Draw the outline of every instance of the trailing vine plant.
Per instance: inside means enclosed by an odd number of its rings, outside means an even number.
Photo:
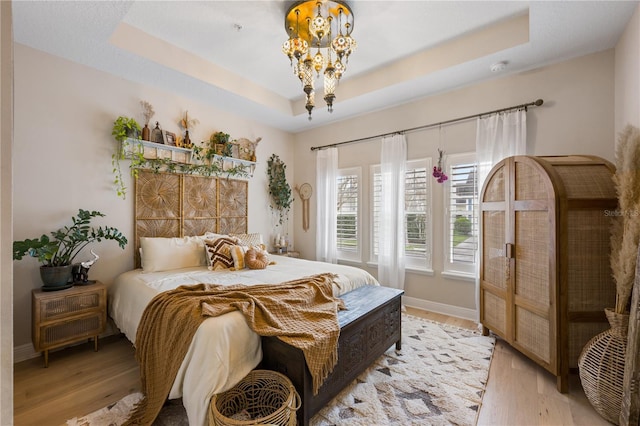
[[[120,161],[125,159],[125,154],[129,153],[132,161],[131,170],[132,176],[137,177],[137,169],[134,165],[144,160],[143,151],[134,148],[129,151],[129,145],[125,140],[130,137],[139,139],[141,128],[135,119],[123,116],[119,116],[114,122],[112,129],[112,135],[118,143],[117,151],[112,156],[112,164],[114,176],[114,184],[116,188],[117,195],[125,200],[126,196],[126,187],[124,182],[120,165]]]
[[[267,163],[267,170],[269,181],[269,194],[271,198],[270,208],[278,213],[279,224],[282,225],[288,214],[291,205],[294,200],[292,196],[291,188],[286,180],[286,166],[277,154],[272,154]]]

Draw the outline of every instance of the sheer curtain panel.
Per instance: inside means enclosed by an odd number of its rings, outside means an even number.
[[[332,263],[337,263],[337,181],[338,159],[338,148],[334,147],[325,149],[317,150],[316,165],[317,216],[316,245],[316,260]]]
[[[477,123],[476,148],[476,156],[478,163],[478,177],[477,182],[479,195],[489,173],[495,164],[507,157],[518,155],[526,155],[526,109],[494,114],[484,118],[478,118]],[[479,304],[480,290],[479,276],[480,260],[476,265],[476,285],[475,289],[476,307],[476,319],[479,320]],[[479,259],[482,259],[482,244],[479,245]],[[479,243],[482,238],[480,234]]]
[[[405,186],[407,149],[405,136],[400,134],[382,138],[381,161],[381,194],[380,219],[378,223],[378,280],[382,285],[400,289],[404,289],[405,267]]]
[[[525,109],[503,113],[499,113],[483,118],[478,118],[477,123],[476,150],[478,165],[478,190],[480,191],[488,174],[493,166],[503,159],[510,156],[526,154],[526,110]]]

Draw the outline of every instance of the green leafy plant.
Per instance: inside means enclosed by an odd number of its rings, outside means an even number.
[[[277,212],[279,216],[279,224],[283,224],[284,220],[288,214],[291,205],[294,200],[292,196],[291,188],[286,180],[286,166],[277,154],[272,154],[267,163],[267,170],[269,181],[269,194],[271,198],[271,208]]]
[[[126,138],[132,138],[139,139],[141,130],[139,125],[135,119],[124,116],[120,116],[114,122],[112,129],[112,135],[118,143],[117,151],[112,156],[112,171],[114,174],[114,184],[116,188],[117,195],[125,200],[127,187],[126,188],[121,170],[120,161],[126,159],[127,152],[130,151]],[[136,165],[144,161],[143,150],[139,149],[135,149],[129,152],[132,161],[131,170],[132,176],[137,177],[137,169]]]
[[[126,237],[115,227],[101,226],[97,228],[90,226],[91,220],[95,217],[104,217],[105,215],[97,211],[91,211],[80,209],[78,215],[72,218],[72,225],[63,227],[50,233],[51,237],[45,234],[38,239],[28,239],[13,242],[13,260],[20,260],[27,255],[36,258],[45,266],[60,266],[71,265],[74,258],[85,246],[93,242],[105,240],[115,240],[123,250],[128,241]]]
[[[232,149],[230,141],[230,135],[221,131],[219,131],[212,134],[210,138],[210,148],[215,151],[216,154],[228,157],[231,157],[232,153]]]
[[[114,122],[112,130],[112,135],[117,141],[121,142],[129,137],[133,138],[138,139],[141,129],[139,125],[135,119],[129,117],[123,116],[119,116]]]

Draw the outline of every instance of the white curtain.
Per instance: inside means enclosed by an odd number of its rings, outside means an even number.
[[[477,181],[479,193],[480,193],[486,179],[493,166],[503,159],[514,155],[526,155],[526,110],[518,110],[518,111],[494,114],[477,120],[476,153],[478,164],[478,177]],[[479,322],[479,299],[480,293],[479,270],[480,264],[479,257],[477,262],[476,279],[476,315]],[[482,256],[480,243],[478,254]]]
[[[338,148],[332,147],[327,149],[317,150],[316,165],[316,188],[317,196],[316,221],[317,225],[316,230],[316,260],[332,263],[337,263],[337,181],[338,159]]]
[[[404,289],[405,267],[405,222],[404,218],[405,208],[405,187],[407,148],[405,136],[400,134],[382,138],[381,161],[381,191],[380,214],[378,226],[378,280],[382,285],[400,289]]]
[[[510,156],[526,154],[526,112],[524,109],[516,111],[496,114],[483,118],[477,119],[476,151],[478,166],[478,189],[480,191],[488,174],[493,166],[503,159]]]

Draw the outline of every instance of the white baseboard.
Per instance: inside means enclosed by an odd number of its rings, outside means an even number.
[[[403,301],[406,306],[417,308],[433,312],[470,320],[477,321],[478,317],[476,309],[472,309],[455,306],[411,297],[403,296]]]
[[[14,347],[14,363],[16,363],[41,356],[39,352],[36,352],[32,344],[28,343],[20,346]]]

